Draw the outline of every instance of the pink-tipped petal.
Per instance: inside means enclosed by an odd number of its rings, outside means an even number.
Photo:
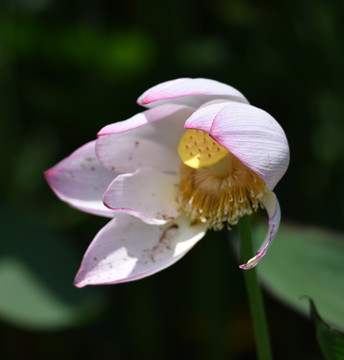
[[[195,110],[189,107],[170,104],[162,106],[142,112],[127,120],[107,126],[99,132],[96,148],[97,155],[100,161],[108,168],[123,172],[134,172],[138,167],[146,166],[158,169],[164,171],[175,172],[179,170],[180,164],[180,160],[177,151],[178,145],[181,137],[185,131],[184,126],[185,121],[192,113]]]
[[[174,103],[187,105],[197,107],[208,101],[215,99],[224,99],[246,103],[248,102],[241,92],[230,86],[220,82],[213,80],[201,78],[192,79],[190,78],[181,78],[161,83],[151,88],[142,94],[137,100],[138,104],[148,107],[160,105],[166,103]]]
[[[269,227],[268,232],[264,241],[258,251],[256,255],[252,258],[245,264],[240,265],[240,268],[246,270],[255,267],[266,253],[268,249],[271,245],[277,234],[280,222],[281,217],[281,213],[279,203],[275,194],[271,190],[262,202],[266,210],[269,217]]]
[[[95,153],[95,141],[91,141],[75,151],[68,157],[63,160],[50,169],[45,172],[45,178],[52,189],[59,198],[79,210],[97,215],[108,217],[113,217],[115,212],[105,207],[102,201],[102,195],[112,181],[119,173],[110,170],[106,168],[99,162]]]
[[[227,104],[215,116],[209,133],[212,138],[227,149],[243,163],[261,177],[265,182],[268,188],[272,190],[287,170],[289,163],[289,148],[287,139],[283,130],[274,118],[266,112],[251,105],[232,102]]]
[[[175,175],[163,173],[151,168],[140,168],[134,173],[119,175],[111,184],[103,197],[104,204],[111,209],[124,212],[132,215],[138,217],[146,223],[160,225],[165,224],[178,216],[177,204],[175,199],[176,195],[176,187],[179,181],[179,177]]]
[[[150,225],[143,222],[139,219],[123,213],[116,215],[96,236],[86,252],[80,268],[76,276],[74,284],[78,287],[89,285],[112,284],[137,280],[146,277],[164,269],[175,263],[183,256],[206,234],[206,224],[190,225],[189,221],[182,215],[174,221],[162,226]]]
[[[223,102],[223,101],[220,102],[216,101],[212,101],[206,103],[192,114],[186,121],[183,128],[190,129],[194,129],[201,130],[205,132],[210,133],[214,120],[216,116],[223,108],[231,103],[227,101]]]
[[[190,116],[195,109],[191,107],[182,105],[172,104],[168,104],[152,109],[147,110],[137,114],[127,120],[121,121],[108,125],[103,128],[98,132],[98,136],[108,135],[112,134],[116,134],[132,130],[158,122],[162,120],[165,122],[172,122],[177,120],[181,118],[186,118]],[[145,129],[148,134],[152,132]]]

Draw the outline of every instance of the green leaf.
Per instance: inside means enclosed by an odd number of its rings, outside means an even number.
[[[310,299],[311,311],[311,316],[314,322],[315,327],[316,331],[316,336],[321,349],[324,356],[326,360],[344,360],[344,332],[332,326],[327,324],[320,316],[318,312],[312,299]]]
[[[290,225],[282,224],[276,239],[266,255],[258,266],[258,273],[265,286],[277,297],[293,308],[305,314],[308,312],[307,302],[300,300],[303,295],[310,297],[316,302],[319,310],[327,321],[342,327],[344,323],[344,308],[343,304],[344,294],[344,235],[335,233],[321,228]],[[265,236],[267,228],[259,225],[255,230],[254,237],[257,249]]]
[[[25,215],[10,211],[4,211],[0,211],[1,226],[0,257],[0,315],[1,319],[13,325],[32,330],[56,330],[81,324],[92,319],[100,313],[105,305],[99,289],[92,288],[85,291],[77,289],[72,285],[74,275],[80,262],[80,258],[75,251],[71,239],[67,239],[55,230],[39,225],[25,217]]]

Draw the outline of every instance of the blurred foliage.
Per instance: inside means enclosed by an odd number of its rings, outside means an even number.
[[[326,323],[320,316],[315,306],[314,302],[310,299],[311,312],[311,316],[313,320],[315,326],[317,339],[318,339],[320,347],[326,360],[344,360],[344,331],[334,327]]]
[[[336,233],[320,227],[307,227],[288,224],[282,224],[274,244],[269,251],[269,256],[259,265],[259,271],[262,282],[272,294],[296,310],[306,314],[309,310],[309,303],[300,300],[305,295],[313,299],[325,319],[331,323],[339,326],[344,324],[344,310],[343,303],[344,295],[343,270],[344,246],[344,233]],[[267,231],[267,226],[260,226],[255,229],[255,236],[256,248],[258,248]]]
[[[68,239],[57,231],[47,228],[42,224],[35,224],[23,214],[8,209],[0,209],[0,214],[2,221],[2,235],[0,265],[0,286],[1,290],[0,303],[0,317],[6,321],[22,328],[45,330],[49,331],[79,325],[92,320],[104,309],[104,299],[100,296],[101,288],[88,289],[83,295],[71,286],[71,279],[76,269],[76,265],[79,261],[73,244],[67,243]],[[17,225],[17,218],[21,218],[21,225]]]
[[[94,138],[98,130],[106,124],[128,118],[141,109],[133,102],[143,91],[159,82],[183,76],[213,78],[239,88],[253,104],[270,112],[283,126],[290,142],[291,162],[289,170],[276,189],[282,208],[282,217],[343,230],[344,206],[343,176],[344,162],[344,67],[344,49],[342,45],[344,2],[336,0],[274,2],[270,0],[147,1],[3,0],[0,4],[0,147],[2,155],[2,204],[1,229],[0,264],[12,264],[17,270],[11,270],[8,283],[25,295],[25,284],[32,280],[60,303],[60,309],[70,309],[71,300],[63,296],[75,290],[78,294],[77,307],[88,303],[88,290],[72,289],[72,279],[87,245],[105,220],[75,211],[57,200],[43,180],[43,172],[82,144]],[[149,279],[107,288],[106,296],[112,305],[103,315],[87,324],[70,329],[73,315],[64,324],[62,315],[54,314],[64,325],[54,332],[23,329],[24,325],[3,316],[0,328],[0,358],[5,359],[76,359],[80,358],[153,359],[185,358],[212,359],[254,359],[254,346],[251,324],[240,272],[227,244],[218,234],[211,234],[177,265]],[[275,355],[277,359],[319,358],[309,322],[266,295]],[[53,279],[64,264],[50,253],[60,241],[69,268],[57,286]],[[22,252],[35,254],[35,261],[22,266]],[[29,304],[29,294],[21,297]],[[73,253],[78,260],[67,260]],[[292,269],[294,259],[288,257]],[[57,271],[53,276],[49,265]],[[9,243],[12,256],[8,259]]]

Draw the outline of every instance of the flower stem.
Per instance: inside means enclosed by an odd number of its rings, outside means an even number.
[[[257,275],[256,268],[253,268],[249,270],[244,270],[244,276],[251,314],[255,333],[256,345],[257,359],[262,360],[272,360],[272,355],[268,327],[264,307],[261,289],[260,288]],[[253,251],[251,225],[249,216],[247,215],[241,218],[238,226],[241,242],[241,257],[244,263],[254,255]]]

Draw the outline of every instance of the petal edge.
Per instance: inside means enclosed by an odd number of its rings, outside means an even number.
[[[238,266],[242,269],[246,270],[250,269],[254,267],[258,264],[269,248],[274,240],[277,234],[280,225],[281,213],[279,203],[277,197],[271,190],[266,197],[262,202],[268,214],[269,218],[269,227],[268,232],[265,238],[256,255],[252,258],[245,264]]]
[[[114,211],[105,207],[102,201],[102,195],[114,178],[121,173],[112,171],[106,168],[99,162],[95,153],[95,145],[96,141],[91,141],[78,149],[44,173],[46,180],[51,188],[58,198],[67,203],[71,206],[79,210],[96,215],[108,217],[113,217]]]
[[[189,105],[194,107],[198,107],[208,101],[216,99],[226,99],[245,103],[249,103],[242,93],[233,87],[214,80],[203,78],[180,78],[161,83],[147,90],[138,98],[137,103],[142,106],[151,107],[166,103],[175,103]]]
[[[202,224],[191,227],[188,220],[182,215],[174,221],[162,226],[149,225],[127,214],[116,214],[114,218],[99,231],[86,252],[80,268],[73,283],[78,287],[83,287],[87,285],[98,285],[113,284],[137,280],[146,277],[162,270],[172,265],[182,257],[205,235],[206,225]]]

